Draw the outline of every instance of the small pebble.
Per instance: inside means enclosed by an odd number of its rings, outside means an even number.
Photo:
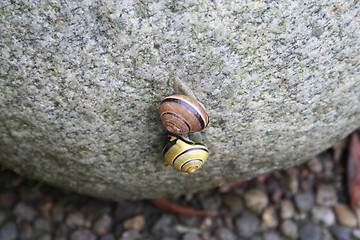
[[[14,210],[13,212],[16,217],[21,220],[25,220],[30,222],[34,220],[34,219],[37,214],[37,212],[31,207],[27,205],[26,205],[22,202],[21,202],[16,205]]]
[[[280,226],[281,231],[284,235],[285,236],[290,238],[291,239],[297,239],[299,234],[298,231],[298,227],[296,223],[292,220],[288,220],[290,219],[286,220],[281,223],[281,228]]]
[[[130,230],[123,232],[123,233],[120,239],[118,240],[138,240],[142,239],[140,233],[136,230]]]
[[[94,224],[93,231],[98,235],[103,235],[107,233],[110,229],[112,225],[112,218],[108,214],[104,214],[103,216],[96,220]]]
[[[335,211],[336,218],[339,224],[350,227],[354,228],[357,227],[357,219],[355,214],[348,206],[348,205],[342,203],[338,203],[334,208],[334,213]]]
[[[352,235],[356,240],[360,240],[360,229],[359,228],[357,229],[353,229]]]
[[[187,233],[183,236],[182,240],[201,240],[201,239],[198,234],[197,234],[190,232],[188,233]]]
[[[87,229],[78,229],[71,233],[70,238],[70,240],[96,240],[96,235],[94,233]]]
[[[232,231],[230,229],[224,228],[218,228],[215,233],[216,239],[221,240],[236,240],[237,238],[236,234]]]
[[[292,218],[294,216],[295,212],[295,208],[293,203],[289,200],[285,199],[280,202],[280,215],[281,219],[285,219]]]
[[[337,204],[337,200],[338,202],[336,190],[334,185],[326,184],[320,184],[317,189],[316,196],[316,203],[319,205],[331,207]]]
[[[199,234],[201,233],[200,229],[199,229],[195,227],[185,226],[180,224],[176,224],[174,228],[178,233],[182,234],[190,232]]]
[[[164,214],[156,221],[152,228],[152,231],[156,233],[157,232],[168,232],[168,230],[172,228],[171,225],[173,222],[173,216],[169,214]]]
[[[311,223],[307,223],[300,227],[300,239],[303,240],[322,240],[321,238],[322,232],[321,227],[315,224]]]
[[[144,227],[145,223],[145,219],[144,216],[140,215],[131,218],[124,221],[123,225],[124,229],[128,229],[127,230],[131,229],[139,231],[140,230]]]
[[[298,169],[300,170],[300,177],[303,178],[307,178],[312,175],[309,170],[308,168],[302,168]]]
[[[296,205],[299,210],[299,211],[303,212],[307,212],[307,211],[311,210],[314,205],[314,197],[312,194],[312,193],[307,192],[304,192],[296,194],[294,199]]]
[[[85,221],[84,215],[80,212],[73,212],[68,214],[65,220],[66,225],[68,225],[70,227],[79,227],[84,225]]]
[[[307,164],[310,170],[315,173],[319,173],[322,172],[323,168],[322,163],[319,157],[317,156],[310,160]]]
[[[249,212],[244,212],[240,217],[236,219],[236,228],[238,232],[241,237],[249,237],[253,235],[258,229],[260,224],[260,222],[257,216],[257,215],[254,214]]]
[[[269,205],[264,211],[262,215],[262,219],[263,223],[266,228],[274,228],[278,226],[279,222],[276,210],[274,206],[273,205]]]
[[[265,232],[263,235],[263,240],[282,240],[281,236],[276,232],[272,231],[268,232]]]
[[[51,228],[51,223],[47,220],[43,218],[37,218],[34,223],[34,227],[35,231],[46,232],[51,232],[52,226]]]
[[[334,240],[334,238],[330,231],[329,232],[328,228],[322,228],[321,236],[321,240]]]
[[[311,211],[312,218],[314,222],[324,224],[325,226],[329,226],[334,224],[336,220],[335,215],[331,208],[323,206],[315,206]]]
[[[292,194],[296,194],[298,192],[299,186],[299,182],[298,178],[296,174],[291,174],[288,179],[288,180],[287,184],[288,188]]]
[[[336,240],[349,240],[351,236],[352,231],[351,228],[345,226],[335,225],[333,226],[331,226],[330,229],[331,233],[332,233]]]
[[[15,223],[13,222],[9,222],[0,227],[0,239],[3,240],[13,240],[17,239],[17,228]]]
[[[244,194],[244,199],[246,207],[252,211],[257,213],[265,209],[268,204],[269,200],[267,195],[263,190],[259,189],[251,189]]]

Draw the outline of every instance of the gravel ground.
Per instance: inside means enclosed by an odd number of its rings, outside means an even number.
[[[0,240],[19,239],[54,240],[173,240],[234,240],[238,239],[261,240],[295,239],[308,240],[337,240],[360,239],[359,217],[349,208],[346,189],[345,172],[347,139],[303,165],[261,176],[248,182],[223,186],[200,193],[176,197],[170,200],[181,205],[197,209],[218,210],[221,214],[216,217],[179,214],[157,208],[148,201],[129,201],[115,202],[97,199],[58,189],[33,180],[27,179],[8,170],[0,170]]]

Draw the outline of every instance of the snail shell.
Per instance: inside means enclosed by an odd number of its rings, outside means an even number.
[[[208,150],[204,144],[196,143],[184,137],[180,136],[173,135],[169,135],[169,140],[163,149],[163,157],[166,162],[174,168],[180,171],[191,173],[196,171],[207,161],[208,157]]]
[[[209,122],[209,118],[203,106],[198,102],[194,99],[188,96],[184,95],[174,94],[176,95],[171,95],[165,98],[162,102],[159,109],[160,114],[163,124],[168,131],[172,133],[181,135],[190,132],[196,132],[200,131],[206,127]]]

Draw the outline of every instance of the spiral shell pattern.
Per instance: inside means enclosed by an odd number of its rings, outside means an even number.
[[[196,132],[200,131],[206,127],[209,122],[209,118],[203,106],[194,99],[188,96],[177,94],[171,95],[165,98],[162,102],[159,109],[161,119],[164,126],[168,131],[172,133],[181,135],[190,132]]]
[[[180,136],[173,135],[169,135],[169,140],[163,149],[163,157],[166,162],[174,168],[180,171],[191,173],[196,171],[207,161],[208,157],[208,150],[204,144],[196,143],[184,137]]]

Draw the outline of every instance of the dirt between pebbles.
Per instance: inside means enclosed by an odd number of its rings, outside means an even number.
[[[221,213],[217,217],[182,214],[172,212],[157,208],[148,201],[127,201],[115,202],[103,200],[64,191],[21,176],[8,170],[0,170],[0,240],[20,239],[49,240],[215,240],[269,240],[290,239],[313,240],[360,240],[359,216],[349,206],[346,178],[347,138],[333,147],[300,166],[274,172],[264,175],[245,183],[228,185],[195,194],[184,195],[169,200],[187,207],[198,209],[217,210]]]

